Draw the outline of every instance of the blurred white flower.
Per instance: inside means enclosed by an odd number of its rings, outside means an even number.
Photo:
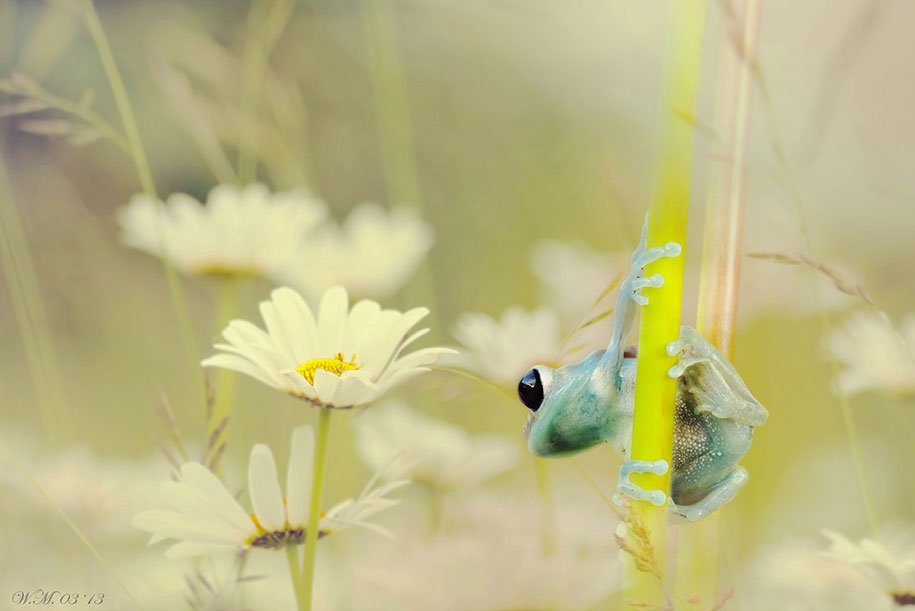
[[[370,469],[378,472],[394,461],[402,468],[393,467],[415,482],[443,489],[464,489],[473,487],[485,480],[510,469],[517,464],[519,457],[516,440],[500,435],[487,435],[471,436],[461,429],[446,422],[429,418],[400,404],[388,404],[364,413],[353,421],[359,455]]]
[[[845,563],[837,562],[823,557],[815,542],[793,538],[760,551],[745,569],[735,588],[735,607],[752,611],[769,611],[776,609],[787,611],[808,611],[812,610],[833,611],[890,611],[893,605],[889,597]]]
[[[342,226],[331,224],[324,225],[307,242],[303,242],[298,255],[279,268],[274,276],[278,283],[295,287],[309,296],[318,295],[331,286],[340,284],[356,295],[381,298],[389,296],[401,288],[415,271],[433,243],[433,230],[410,209],[400,208],[388,211],[377,204],[367,203],[356,207],[349,215]]]
[[[562,315],[567,324],[579,324],[594,308],[595,302],[608,286],[628,270],[628,257],[618,253],[598,253],[581,243],[570,244],[552,240],[544,240],[535,244],[530,253],[531,269],[542,283],[545,301],[553,305]]]
[[[620,568],[611,536],[613,515],[604,505],[583,505],[574,495],[557,504],[553,548],[544,552],[542,502],[534,497],[480,492],[466,497],[447,526],[430,540],[403,511],[395,520],[404,522],[395,542],[382,541],[368,549],[357,541],[346,542],[347,547],[360,547],[351,554],[352,572],[360,577],[351,585],[352,599],[346,608],[365,609],[399,609],[433,611],[512,609],[596,609],[611,608],[606,599],[619,588]]]
[[[883,538],[889,543],[886,545],[868,538],[863,539],[858,543],[853,542],[838,532],[827,530],[822,531],[823,535],[830,539],[831,548],[823,555],[846,563],[862,573],[873,583],[892,598],[898,606],[915,605],[915,539],[910,531],[897,529],[887,533]]]
[[[126,245],[159,257],[167,255],[174,267],[187,274],[218,275],[267,275],[294,258],[318,224],[326,220],[326,206],[303,190],[271,194],[263,184],[253,184],[241,189],[231,185],[221,185],[211,189],[205,206],[188,195],[174,194],[164,203],[144,195],[135,195],[128,205],[118,211],[118,221],[122,230],[122,239]]]
[[[181,466],[179,480],[160,483],[159,499],[163,508],[143,511],[134,516],[133,525],[153,534],[150,544],[165,539],[179,540],[165,552],[167,556],[173,558],[249,548],[275,549],[290,544],[304,543],[310,502],[314,441],[310,427],[302,426],[293,431],[291,453],[287,472],[286,497],[282,493],[273,454],[265,444],[257,444],[252,449],[249,464],[248,489],[254,512],[246,512],[221,481],[203,465],[191,461]],[[357,500],[349,499],[337,505],[321,517],[319,524],[320,538],[348,526],[357,526],[383,532],[381,527],[364,521],[374,514],[400,502],[384,496],[390,492],[407,484],[406,480],[393,481],[372,489],[373,480]]]
[[[837,379],[838,386],[849,395],[870,390],[877,390],[899,394],[915,394],[915,314],[905,317],[900,332],[895,329],[885,315],[861,312],[852,316],[846,321],[843,329],[837,331],[829,338],[828,345],[835,356],[845,367]]]
[[[547,308],[540,308],[530,313],[519,307],[512,307],[505,311],[499,321],[485,314],[477,313],[465,313],[459,316],[455,326],[454,337],[463,345],[460,354],[449,359],[450,363],[470,369],[495,382],[514,386],[527,369],[538,363],[555,363],[560,359],[562,346],[559,329],[559,322],[554,312]]]
[[[431,347],[404,354],[404,350],[429,330],[410,331],[429,311],[424,307],[415,308],[403,313],[392,310],[382,310],[378,303],[368,300],[359,301],[349,310],[347,291],[341,287],[332,287],[325,292],[316,318],[302,297],[291,288],[278,288],[271,293],[271,299],[260,303],[260,310],[266,325],[266,332],[245,320],[233,320],[222,333],[228,344],[216,344],[215,348],[224,352],[201,361],[204,366],[231,369],[248,375],[266,384],[321,407],[345,409],[371,402],[399,383],[428,370],[426,366],[435,362],[439,355],[452,352],[449,348]]]

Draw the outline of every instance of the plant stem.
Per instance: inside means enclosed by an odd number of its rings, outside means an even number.
[[[143,192],[152,199],[158,198],[151,170],[140,135],[137,122],[122,78],[106,35],[92,0],[84,0],[85,11],[84,16],[87,29],[99,55],[122,122],[131,156],[135,166]],[[178,276],[168,254],[160,220],[157,225],[162,252],[161,258],[172,302],[185,348],[190,370],[199,372],[200,388],[203,393],[203,374],[198,365],[198,353],[190,316]]]
[[[805,252],[813,254],[812,242],[808,225],[804,216],[798,189],[779,133],[775,109],[761,69],[757,63],[754,72],[760,92],[761,102],[768,118],[771,132],[770,140],[776,160],[781,171],[782,185],[787,192],[804,241]],[[849,396],[838,386],[835,393],[843,419],[856,471],[859,489],[868,523],[873,536],[877,539],[879,532],[879,523],[872,494],[867,481],[857,429],[851,409]],[[806,265],[811,289],[818,313],[821,335],[825,338],[834,327],[831,317],[824,307],[817,283],[816,270]],[[833,380],[837,379],[841,371],[841,367],[833,350],[828,346],[829,363]]]
[[[319,536],[319,522],[326,470],[329,439],[330,421],[332,410],[325,408],[319,408],[319,420],[316,441],[309,516],[306,532],[304,560],[303,568],[301,577],[302,603],[300,607],[301,611],[311,611],[313,606],[314,590],[314,580],[316,553]]]
[[[302,583],[300,579],[300,572],[301,572],[299,559],[298,546],[294,544],[289,544],[285,547],[292,585],[294,592],[296,603],[296,608],[301,611],[305,608],[306,601],[302,587]]]
[[[127,586],[88,538],[70,518],[37,480],[32,475],[16,454],[0,440],[0,448],[14,465],[29,481],[37,490],[45,500],[55,511],[95,559],[134,604],[139,609],[143,609],[143,606]]]
[[[374,97],[382,163],[389,200],[400,205],[409,205],[422,215],[425,206],[419,174],[416,147],[407,87],[398,41],[395,4],[381,0],[362,0],[364,28],[368,49],[368,60]],[[430,311],[429,328],[438,328],[438,291],[427,257],[418,270],[416,276],[418,301],[428,304]]]
[[[235,372],[220,368],[217,374],[215,396],[209,419],[208,432],[208,439],[225,418],[230,416],[237,377]],[[225,328],[236,315],[238,307],[238,286],[239,280],[234,276],[226,276],[217,278],[218,292],[216,314],[218,332]],[[213,448],[217,448],[228,440],[229,422],[223,429],[218,439],[214,440]]]
[[[661,132],[660,157],[655,170],[656,180],[649,215],[647,244],[649,248],[673,241],[685,246],[690,190],[694,124],[682,118],[694,116],[698,90],[706,6],[706,0],[679,0],[672,5],[670,42],[668,52],[665,92],[660,111]],[[667,343],[679,337],[682,298],[684,255],[674,258],[665,258],[646,266],[645,275],[660,273],[665,279],[664,287],[650,291],[650,305],[643,308],[639,336],[639,365],[636,383],[631,452],[629,458],[635,460],[664,460],[671,464],[676,381],[666,374],[675,361],[666,351]],[[667,508],[634,501],[629,509],[650,533],[650,550],[659,576],[639,571],[631,561],[626,563],[624,579],[627,599],[644,606],[661,606],[664,602],[663,583]],[[648,474],[633,476],[633,482],[647,490],[659,489],[668,492],[670,476],[669,471],[663,476]]]
[[[713,164],[710,171],[697,320],[697,329],[729,359],[733,359],[746,185],[749,123],[760,8],[758,0],[739,0],[731,5],[721,45],[715,131],[717,138],[715,158],[724,163]],[[678,557],[675,600],[684,609],[707,609],[715,605],[718,586],[720,527],[720,511],[699,522],[685,525],[679,529]],[[739,47],[735,48],[732,34],[737,36]]]
[[[66,400],[61,373],[46,308],[25,233],[13,196],[3,155],[3,141],[0,137],[0,267],[6,282],[16,321],[20,331],[29,375],[43,428],[50,439],[59,441],[65,431],[76,434],[75,421],[70,411],[70,403]]]
[[[541,536],[542,552],[544,556],[550,556],[555,548],[555,509],[551,493],[549,466],[546,460],[538,457],[534,457],[534,468],[536,477],[538,494],[541,500],[542,514]]]

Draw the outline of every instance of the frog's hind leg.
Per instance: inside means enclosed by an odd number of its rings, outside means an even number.
[[[672,497],[669,501],[670,510],[680,515],[691,521],[699,520],[720,508],[734,498],[748,480],[748,474],[745,468],[737,465],[724,479],[714,486],[710,490],[704,497],[692,504],[686,505],[677,505]]]
[[[723,355],[696,330],[687,326],[682,326],[680,338],[668,344],[667,351],[670,356],[679,355],[679,362],[669,370],[670,377],[683,378],[684,389],[694,397],[696,413],[708,412],[718,418],[729,419],[751,426],[758,426],[764,423],[768,417],[768,412],[751,393],[737,371],[724,355]]]

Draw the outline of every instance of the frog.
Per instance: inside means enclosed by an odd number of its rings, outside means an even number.
[[[732,500],[748,481],[748,471],[738,464],[750,446],[755,428],[765,423],[769,413],[751,393],[732,363],[694,327],[681,326],[679,336],[666,345],[667,355],[677,358],[667,374],[677,380],[671,466],[664,460],[632,460],[630,456],[638,359],[637,348],[626,343],[635,327],[638,308],[649,304],[645,290],[664,286],[662,274],[644,275],[644,267],[662,258],[682,256],[682,246],[676,242],[647,248],[647,217],[638,246],[632,255],[630,269],[619,287],[607,348],[594,351],[577,362],[555,367],[540,363],[525,372],[518,383],[518,397],[530,413],[523,430],[530,452],[541,457],[564,457],[606,442],[622,457],[615,501],[622,505],[627,497],[660,506],[667,504],[672,512],[692,522],[706,517]],[[671,467],[669,494],[659,490],[645,490],[630,480],[631,475],[641,473],[666,474]]]

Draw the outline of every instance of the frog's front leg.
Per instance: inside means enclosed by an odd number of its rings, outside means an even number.
[[[647,248],[647,216],[639,244],[631,258],[631,266],[627,276],[620,285],[615,308],[610,340],[602,359],[601,368],[615,374],[619,372],[625,342],[634,325],[636,314],[633,304],[644,306],[649,303],[648,299],[643,293],[643,289],[661,287],[665,281],[661,274],[654,274],[650,276],[642,276],[644,267],[662,258],[679,256],[683,250],[679,243],[671,242],[657,247]]]
[[[669,343],[667,347],[668,354],[672,356],[679,355],[679,362],[669,370],[669,375],[674,378],[684,377],[684,389],[696,399],[694,409],[697,414],[707,412],[718,418],[729,419],[754,427],[762,425],[768,419],[768,412],[751,393],[733,365],[710,343],[695,329],[683,325],[679,339]]]

